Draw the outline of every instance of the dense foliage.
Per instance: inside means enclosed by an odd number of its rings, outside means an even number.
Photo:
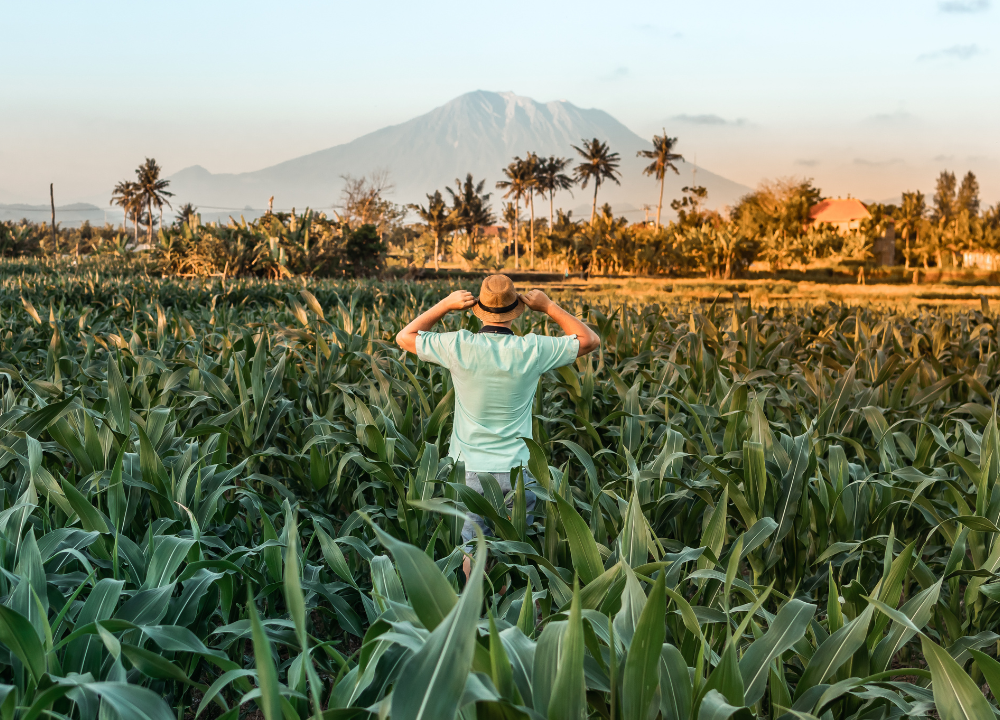
[[[530,465],[539,502],[529,517],[520,476],[510,509],[487,477],[485,498],[471,491],[444,452],[454,396],[447,371],[402,355],[390,340],[404,322],[447,290],[444,286],[363,281],[172,280],[9,268],[0,285],[0,370],[3,442],[0,479],[0,706],[5,718],[234,718],[258,706],[267,720],[319,717],[507,717],[552,718],[900,717],[985,718],[994,713],[978,685],[1000,692],[1000,667],[994,659],[1000,588],[996,330],[993,310],[910,317],[838,306],[759,312],[740,301],[708,308],[578,306],[605,338],[600,354],[546,376],[540,382]],[[471,580],[464,579],[458,531],[466,508],[486,517],[494,535],[477,541]],[[548,322],[530,313],[514,325],[519,332],[551,332]],[[448,327],[475,324],[473,316],[452,316]]]
[[[364,224],[352,228],[349,224],[329,220],[325,216],[308,211],[300,215],[289,213],[268,214],[254,221],[231,221],[226,225],[203,225],[196,216],[178,226],[162,229],[150,252],[152,266],[163,275],[288,277],[295,275],[312,275],[320,277],[355,277],[375,275],[384,268],[386,246],[375,224]]]

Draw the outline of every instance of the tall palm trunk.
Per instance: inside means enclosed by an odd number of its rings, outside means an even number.
[[[439,271],[439,251],[441,236],[440,230],[435,232],[435,240],[434,261],[435,271]]]
[[[595,180],[594,189],[594,193],[592,205],[592,212],[590,220],[590,224],[593,225],[595,220],[596,214],[596,202],[599,185]]]
[[[517,197],[515,206],[516,210],[515,221],[514,244],[514,248],[515,270],[519,269],[519,250],[518,246],[519,232],[519,197]]]
[[[147,210],[148,218],[147,216],[148,223],[147,242],[150,246],[152,243],[152,229],[153,225],[152,212],[152,200],[150,199],[147,203]]]
[[[904,270],[908,270],[910,263],[910,240],[909,233],[907,233],[905,241],[904,256]]]
[[[136,205],[133,209],[134,231],[134,240],[135,244],[138,244],[138,229],[140,209],[140,205],[136,204]]]
[[[530,219],[530,226],[529,230],[530,240],[530,269],[534,271],[534,211],[533,202],[534,192],[529,193]]]
[[[658,203],[657,207],[656,222],[656,229],[658,230],[660,227],[661,211],[663,199],[663,195],[665,175],[665,170],[660,177],[660,190]]]
[[[551,233],[554,225],[553,205],[554,199],[554,191],[550,190],[549,197],[550,210],[549,215],[549,233]]]

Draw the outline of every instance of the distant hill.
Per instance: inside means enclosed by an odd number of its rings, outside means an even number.
[[[113,208],[103,209],[88,203],[74,203],[56,207],[56,223],[62,227],[76,227],[88,220],[92,226],[102,226],[105,222],[120,223],[122,216],[121,211]],[[49,205],[9,204],[0,204],[0,221],[18,221],[25,219],[35,222],[49,222],[51,218],[51,209]]]
[[[424,202],[426,194],[453,184],[470,171],[477,180],[485,178],[499,208],[499,195],[493,188],[511,158],[533,151],[546,156],[578,157],[571,146],[597,136],[621,155],[621,185],[603,185],[597,202],[610,202],[617,213],[627,212],[631,219],[642,219],[642,204],[656,204],[658,188],[654,179],[642,175],[643,161],[635,156],[638,150],[651,147],[650,141],[640,137],[603,110],[579,108],[566,101],[542,103],[510,93],[478,91],[463,95],[427,113],[398,125],[386,127],[346,143],[252,172],[236,174],[214,174],[199,165],[186,168],[170,177],[174,207],[189,201],[202,209],[203,219],[216,214],[212,207],[232,208],[232,214],[258,215],[249,208],[265,209],[269,196],[275,196],[275,207],[326,208],[339,204],[343,175],[361,176],[379,169],[387,169],[396,188],[390,199],[397,203]],[[749,188],[699,168],[696,181],[707,188],[710,207],[733,205]],[[692,182],[692,166],[681,162],[680,175],[668,174],[664,195],[665,215],[670,217],[669,200],[680,195],[682,187]],[[557,206],[576,210],[576,216],[590,212],[590,187],[557,197]],[[542,203],[541,215],[547,214],[547,203]]]

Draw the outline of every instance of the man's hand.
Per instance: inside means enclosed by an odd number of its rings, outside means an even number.
[[[418,334],[429,330],[450,311],[467,309],[475,304],[476,299],[469,291],[455,291],[424,312],[404,327],[396,336],[397,344],[405,351],[415,353]]]
[[[550,307],[553,303],[545,294],[544,292],[538,289],[533,289],[528,292],[520,295],[521,300],[532,310],[538,312],[547,313]]]
[[[477,301],[470,291],[460,290],[452,293],[441,301],[443,305],[448,311],[463,310],[473,306]]]

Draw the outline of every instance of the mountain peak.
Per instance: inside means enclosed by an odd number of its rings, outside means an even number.
[[[328,208],[337,205],[344,175],[361,176],[376,170],[388,170],[396,191],[391,200],[400,203],[423,201],[426,194],[443,188],[469,172],[492,188],[511,159],[532,152],[576,159],[573,147],[583,139],[600,138],[621,156],[621,185],[602,185],[598,202],[610,202],[617,212],[631,211],[630,220],[642,220],[642,205],[655,203],[659,185],[642,175],[642,162],[636,158],[636,152],[651,145],[603,110],[580,108],[565,100],[542,102],[508,91],[475,90],[461,95],[409,121],[381,129],[343,144],[253,172],[231,175],[214,175],[198,165],[183,169],[171,178],[178,200],[199,206],[264,207],[272,194],[277,208],[303,207]],[[732,204],[749,189],[699,168],[698,182],[709,189],[709,203],[714,206]],[[678,196],[682,185],[690,184],[690,171],[681,163],[681,176],[668,175],[664,199]],[[574,208],[586,204],[589,213],[588,191],[581,197],[563,193],[556,197],[556,205]]]

